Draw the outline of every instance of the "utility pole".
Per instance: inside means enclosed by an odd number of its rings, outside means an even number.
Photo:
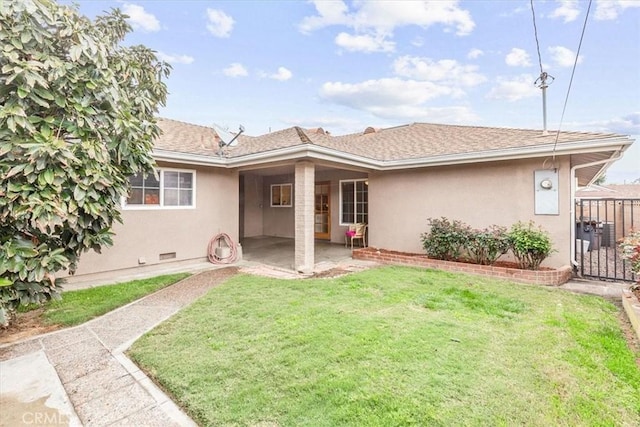
[[[534,83],[538,87],[542,90],[542,99],[543,121],[543,135],[548,135],[547,128],[547,120],[546,97],[546,90],[548,87],[555,79],[554,77],[543,71],[541,73]]]

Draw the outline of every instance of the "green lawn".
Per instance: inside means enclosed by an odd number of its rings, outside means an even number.
[[[138,280],[74,291],[63,291],[61,300],[48,302],[44,307],[43,320],[49,324],[59,324],[65,326],[72,326],[83,323],[158,290],[175,283],[189,276],[189,273],[168,274],[151,278]]]
[[[202,425],[293,426],[505,425],[549,426],[554,425],[640,425],[640,370],[636,364],[637,350],[630,350],[620,329],[617,307],[601,298],[575,295],[560,290],[521,285],[457,274],[409,268],[385,267],[333,279],[279,280],[244,275],[234,277],[136,342],[129,354]]]

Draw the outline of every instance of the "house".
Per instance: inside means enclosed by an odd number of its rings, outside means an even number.
[[[132,178],[131,196],[123,205],[123,223],[115,226],[114,246],[103,250],[102,254],[83,254],[77,275],[135,268],[142,264],[150,265],[206,259],[208,241],[219,232],[228,233],[235,242],[254,236],[277,236],[295,239],[295,269],[302,272],[313,271],[315,238],[343,244],[348,225],[357,222],[367,222],[369,246],[405,252],[422,252],[420,234],[426,231],[428,217],[444,217],[461,220],[475,227],[484,227],[493,224],[508,226],[516,222],[533,220],[551,234],[556,252],[544,264],[553,267],[567,266],[571,262],[574,227],[573,196],[577,185],[586,186],[621,155],[633,141],[624,135],[578,132],[544,133],[538,130],[513,129],[416,123],[384,129],[368,128],[357,134],[334,136],[323,130],[294,127],[255,137],[239,134],[236,146],[220,148],[218,136],[212,128],[161,118],[158,123],[164,134],[156,141],[153,153],[158,165],[159,180],[152,176]]]
[[[576,194],[576,199],[640,199],[640,183],[634,184],[615,184],[591,185],[577,189]]]

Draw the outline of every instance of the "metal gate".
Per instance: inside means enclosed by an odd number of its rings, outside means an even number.
[[[635,276],[631,270],[629,262],[621,257],[621,252],[618,243],[629,234],[631,230],[640,228],[640,199],[589,199],[583,198],[576,200],[575,236],[576,254],[579,276],[603,280],[630,281],[636,280]]]

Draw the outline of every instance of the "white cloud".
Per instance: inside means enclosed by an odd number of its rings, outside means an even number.
[[[193,63],[194,59],[193,57],[186,55],[173,55],[167,54],[161,51],[158,51],[157,54],[158,59],[173,64],[179,63],[180,64],[189,64]]]
[[[556,65],[563,67],[572,67],[576,58],[575,53],[571,50],[567,48],[560,46],[553,46],[548,48],[548,50],[551,54],[552,58]],[[577,63],[581,63],[583,57],[579,55]]]
[[[484,53],[481,49],[473,48],[475,49],[472,49],[468,52],[467,57],[469,59],[476,59],[485,54]]]
[[[490,90],[486,97],[490,99],[504,99],[511,102],[530,97],[537,96],[539,95],[539,89],[534,84],[536,77],[528,74],[524,74],[510,79],[502,77],[498,79],[498,84]]]
[[[526,13],[531,13],[530,9],[527,4],[527,7],[523,6],[519,6],[509,11],[500,13],[499,17],[510,17],[521,14]]]
[[[348,15],[347,16],[348,9],[347,5],[342,1],[320,1],[312,1],[315,7],[318,15],[305,17],[299,25],[300,32],[309,33],[317,29],[333,25],[347,25],[350,19]]]
[[[338,82],[325,82],[321,88],[320,96],[325,99],[341,105],[372,112],[380,109],[397,108],[404,106],[419,106],[429,100],[442,96],[452,94],[453,90],[446,86],[424,81],[406,80],[398,78],[386,78],[375,80],[370,80],[354,84]]]
[[[243,77],[248,76],[248,71],[242,64],[238,63],[231,63],[227,68],[223,69],[223,74],[229,77]]]
[[[612,20],[616,19],[619,15],[625,11],[625,9],[636,7],[640,7],[640,2],[636,0],[596,0],[596,8],[594,16],[598,20]]]
[[[580,12],[577,0],[556,0],[559,5],[549,16],[551,18],[563,18],[565,23],[573,21],[579,16]]]
[[[528,53],[524,50],[519,48],[512,48],[509,54],[506,55],[505,59],[505,63],[510,66],[515,67],[517,66],[522,67],[526,67],[531,66],[530,57]]]
[[[279,67],[276,73],[270,74],[269,74],[262,72],[259,73],[259,76],[263,78],[268,78],[281,81],[285,81],[290,79],[293,75],[291,71],[284,67]]]
[[[215,36],[220,38],[224,38],[229,37],[233,29],[235,22],[233,18],[224,12],[220,10],[215,9],[207,8],[207,14],[208,22],[206,27],[211,34]]]
[[[422,47],[424,44],[424,40],[422,37],[418,36],[419,37],[415,37],[411,42],[412,45],[416,47]]]
[[[129,16],[128,20],[134,29],[140,29],[146,32],[158,32],[161,28],[159,20],[152,14],[146,12],[142,6],[129,3],[124,3],[122,7],[123,13]]]
[[[453,31],[460,36],[468,35],[473,31],[475,24],[468,11],[460,8],[457,0],[390,2],[357,1],[352,3],[352,11],[344,1],[313,0],[317,15],[304,17],[299,26],[300,32],[309,33],[318,29],[336,25],[348,27],[355,31],[355,36],[342,32],[336,39],[336,43],[342,42],[344,48],[363,45],[366,47],[352,50],[389,52],[390,46],[386,39],[391,38],[396,28],[413,25],[425,28],[438,24],[443,25],[446,31]],[[372,51],[371,45],[376,48]]]
[[[368,35],[351,35],[342,31],[335,39],[335,43],[340,47],[348,51],[359,51],[367,53],[378,52],[390,52],[395,50],[395,43],[387,40],[381,35],[374,36]]]
[[[486,77],[477,72],[478,67],[474,65],[463,65],[454,60],[446,59],[434,61],[429,58],[403,56],[396,59],[393,64],[394,73],[399,76],[420,80],[427,81],[437,82],[449,85],[453,88],[458,86],[469,87],[478,85],[486,81]]]
[[[377,80],[370,80],[355,84],[336,82],[328,82],[323,85],[320,91],[320,97],[328,101],[355,109],[368,112],[380,118],[405,122],[410,121],[418,121],[460,123],[467,123],[477,120],[477,116],[467,107],[463,106],[447,107],[428,107],[424,104],[434,98],[451,95],[456,91],[446,86],[424,81],[408,80],[397,78],[386,78]]]
[[[638,112],[634,112],[622,117],[617,117],[612,119],[588,123],[586,126],[593,128],[600,132],[609,132],[628,135],[640,135],[640,111]],[[636,170],[640,171],[640,163],[636,165]],[[582,128],[584,128],[586,124],[581,124]]]

